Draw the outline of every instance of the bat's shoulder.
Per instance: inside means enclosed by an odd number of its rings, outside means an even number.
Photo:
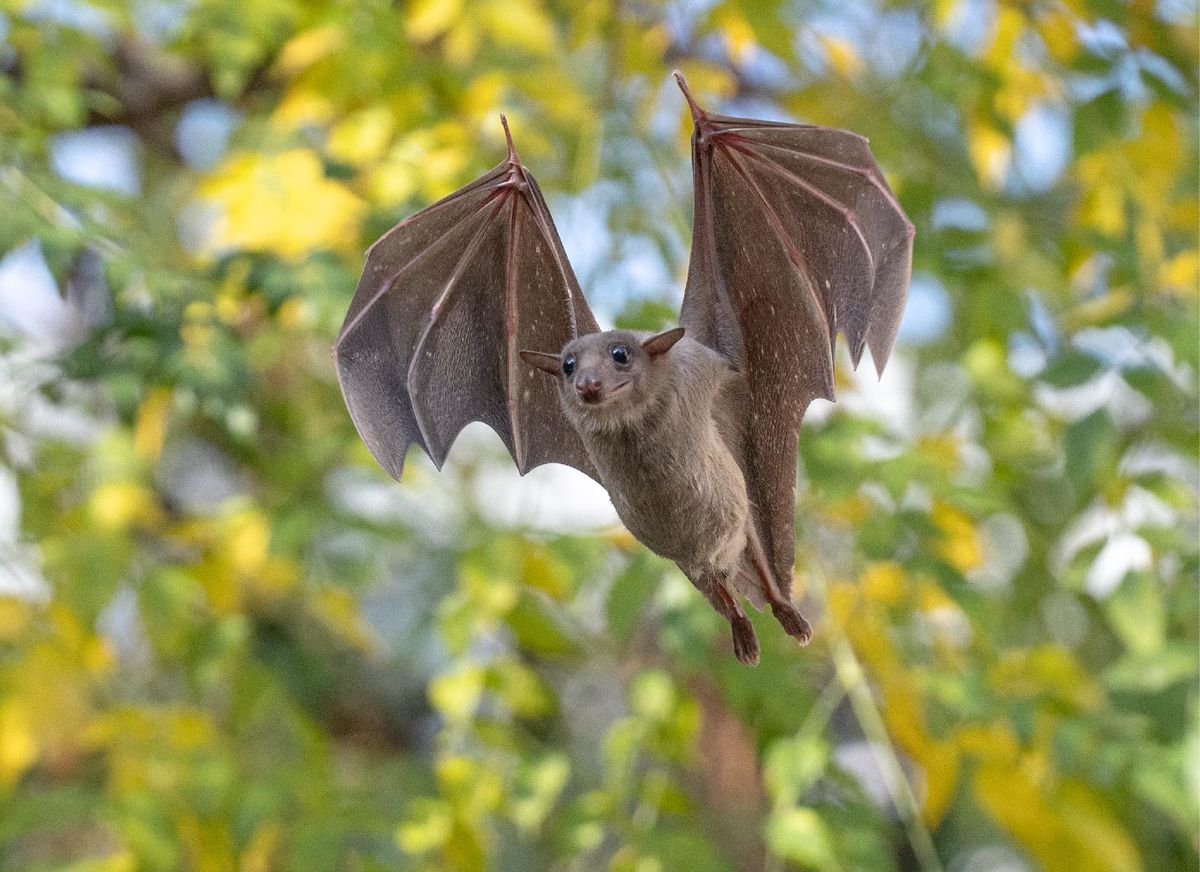
[[[725,357],[710,347],[690,337],[685,334],[676,344],[670,352],[680,364],[689,368],[707,371],[713,373],[732,372],[733,368]]]

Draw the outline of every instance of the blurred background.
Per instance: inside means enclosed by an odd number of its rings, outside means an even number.
[[[770,870],[984,872],[1196,869],[1200,760],[1198,712],[1197,6],[1189,0],[937,0],[933,4],[867,0],[439,0],[340,2],[257,0],[17,0],[0,10],[0,868],[7,870]],[[523,158],[543,185],[573,264],[602,323],[654,329],[674,320],[687,259],[691,202],[687,110],[668,73],[677,65],[712,110],[851,128],[865,134],[917,229],[913,284],[898,351],[881,381],[839,353],[839,402],[812,405],[801,440],[796,591],[817,630],[805,651],[758,615],[763,665],[747,670],[732,659],[726,627],[672,565],[651,555],[619,527],[603,490],[572,470],[546,466],[521,479],[491,431],[468,427],[440,475],[414,450],[401,485],[386,478],[359,441],[339,394],[329,354],[370,242],[396,222],[501,161],[505,110]]]

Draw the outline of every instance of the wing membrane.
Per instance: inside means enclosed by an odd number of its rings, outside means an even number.
[[[515,353],[521,347],[557,352],[570,338],[598,329],[570,267],[538,185],[510,148],[509,158],[479,179],[396,226],[372,246],[345,322],[333,349],[343,395],[358,431],[380,464],[395,478],[400,478],[408,446],[418,444],[440,468],[457,434],[469,421],[482,420],[500,435],[522,474],[545,462],[561,462],[596,476],[576,433],[562,415],[554,383],[523,364]]]
[[[799,428],[806,408],[815,397],[833,399],[833,350],[837,332],[845,334],[855,366],[867,346],[881,372],[894,345],[910,279],[913,228],[883,177],[864,138],[844,130],[711,115],[697,107],[680,79],[696,121],[692,142],[695,197],[693,243],[681,320],[690,335],[720,352],[745,376],[745,421],[737,450],[743,461],[757,525],[778,583],[786,590],[790,584],[794,554],[794,489]]]

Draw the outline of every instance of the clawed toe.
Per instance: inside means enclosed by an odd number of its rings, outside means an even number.
[[[760,657],[759,644],[751,622],[744,615],[733,620],[731,624],[735,656],[744,665],[757,665]]]
[[[807,645],[812,636],[812,629],[809,623],[791,602],[785,603],[773,603],[771,607],[775,617],[788,634],[794,637],[800,645]]]

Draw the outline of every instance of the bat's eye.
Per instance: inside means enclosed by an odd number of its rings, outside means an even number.
[[[575,369],[576,365],[576,359],[574,355],[569,355],[562,361],[562,371],[565,376],[571,376]]]
[[[621,344],[618,344],[611,347],[610,354],[614,362],[620,365],[624,365],[629,363],[629,352],[627,347]]]

